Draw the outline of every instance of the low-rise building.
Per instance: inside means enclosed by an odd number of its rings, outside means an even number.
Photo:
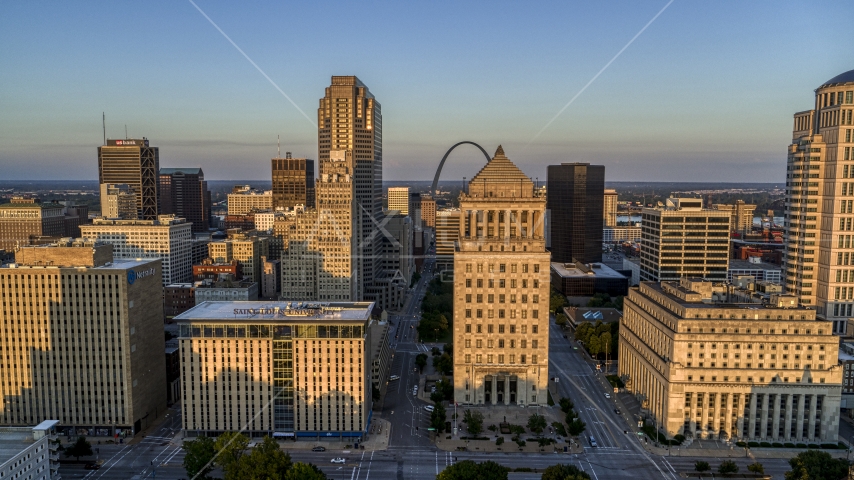
[[[619,322],[622,318],[622,313],[615,308],[593,307],[564,307],[563,312],[567,317],[570,327],[574,330],[582,323],[597,323],[595,322],[610,323]]]
[[[273,190],[261,192],[254,191],[248,186],[234,186],[232,193],[227,195],[227,213],[229,216],[236,215],[244,215],[256,211],[268,211],[273,209]]]
[[[0,427],[0,477],[11,479],[41,480],[60,479],[58,446],[55,442],[57,438],[56,426],[59,422],[55,420],[46,420],[33,427]]]
[[[260,292],[261,298],[268,299],[278,299],[281,290],[280,286],[281,274],[281,261],[277,259],[272,259],[262,256],[262,268]]]
[[[195,291],[193,283],[180,283],[176,284],[171,284],[164,287],[164,313],[165,317],[170,318],[182,313],[195,306]]]
[[[227,262],[216,263],[212,258],[208,257],[199,264],[193,265],[193,276],[194,280],[216,279],[222,274],[227,274],[236,279],[243,278],[240,263],[237,259],[233,259]]]
[[[374,304],[370,302],[205,302],[177,317],[182,368],[182,414],[183,428],[188,436],[215,435],[228,431],[242,431],[250,437],[270,436],[314,440],[362,440],[367,433],[371,418],[370,315]]]
[[[551,263],[551,282],[557,290],[567,296],[575,297],[584,296],[592,296],[597,293],[603,293],[613,296],[627,295],[629,286],[629,279],[603,263],[584,264],[579,262],[573,263]]]
[[[642,237],[642,230],[640,224],[633,226],[607,226],[603,228],[603,243],[637,242],[641,241]]]
[[[196,305],[209,301],[249,301],[258,300],[259,296],[259,284],[249,279],[236,280],[225,275],[223,275],[215,281],[208,279],[194,282],[194,294]]]
[[[727,273],[727,280],[732,283],[737,276],[752,276],[757,281],[764,281],[778,284],[782,284],[782,279],[783,271],[781,266],[763,262],[760,257],[749,257],[748,260],[731,259],[729,265]]]
[[[829,322],[817,320],[815,310],[798,306],[797,297],[776,294],[765,304],[725,303],[719,299],[727,299],[729,285],[685,278],[677,282],[641,282],[624,300],[624,314],[619,331],[619,373],[629,391],[638,396],[643,411],[669,438],[679,434],[689,437],[777,442],[835,443],[837,439],[843,370],[838,364],[839,343]]]

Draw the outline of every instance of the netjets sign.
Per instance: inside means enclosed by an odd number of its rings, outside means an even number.
[[[132,285],[137,279],[146,277],[148,276],[155,275],[156,271],[154,268],[150,268],[146,270],[128,270],[127,275],[127,280],[129,285]]]

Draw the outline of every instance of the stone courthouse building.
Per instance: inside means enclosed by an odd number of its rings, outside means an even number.
[[[546,199],[535,192],[533,182],[510,161],[500,145],[494,156],[469,183],[467,192],[460,195],[460,228],[454,254],[454,371],[455,401],[462,404],[546,404],[548,373],[548,346],[550,275],[550,254],[545,250],[544,221]]]
[[[680,433],[687,437],[733,439],[752,441],[818,443],[837,441],[841,392],[842,370],[838,363],[838,338],[833,335],[831,322],[817,320],[815,310],[800,307],[793,296],[773,295],[767,304],[730,303],[730,285],[691,279],[682,279],[678,282],[642,282],[624,299],[625,311],[619,331],[619,373],[630,391],[639,397],[643,407],[670,438]]]

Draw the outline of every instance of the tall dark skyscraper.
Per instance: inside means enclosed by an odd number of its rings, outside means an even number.
[[[156,220],[159,210],[158,202],[159,178],[159,148],[151,147],[148,139],[108,139],[107,144],[98,148],[99,174],[99,184],[127,184],[134,188],[137,198],[138,217],[147,220]]]
[[[549,217],[552,261],[566,263],[570,262],[574,259],[584,263],[601,262],[602,256],[604,185],[605,167],[583,163],[563,163],[559,165],[551,165],[547,167],[547,210],[551,213]]]
[[[315,208],[315,173],[314,160],[302,158],[292,158],[291,153],[287,152],[285,158],[271,158],[272,173],[273,208],[291,208],[297,205],[303,205],[307,208]]]
[[[161,168],[159,177],[160,214],[172,214],[183,218],[192,223],[192,232],[207,232],[210,224],[211,206],[211,197],[201,168]]]
[[[358,299],[374,299],[381,295],[382,287],[375,286],[380,273],[382,257],[382,235],[378,233],[378,226],[383,224],[382,173],[382,123],[381,106],[367,87],[356,76],[333,76],[331,84],[326,90],[318,109],[318,160],[321,166],[330,158],[344,159],[347,151],[352,153],[354,164],[355,211],[354,230],[359,246],[354,259],[359,277]],[[325,174],[321,167],[320,176]]]

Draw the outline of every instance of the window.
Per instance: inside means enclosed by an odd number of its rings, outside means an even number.
[[[466,324],[465,327],[465,333],[471,333],[471,324]],[[467,310],[467,317],[470,317],[470,310]]]

